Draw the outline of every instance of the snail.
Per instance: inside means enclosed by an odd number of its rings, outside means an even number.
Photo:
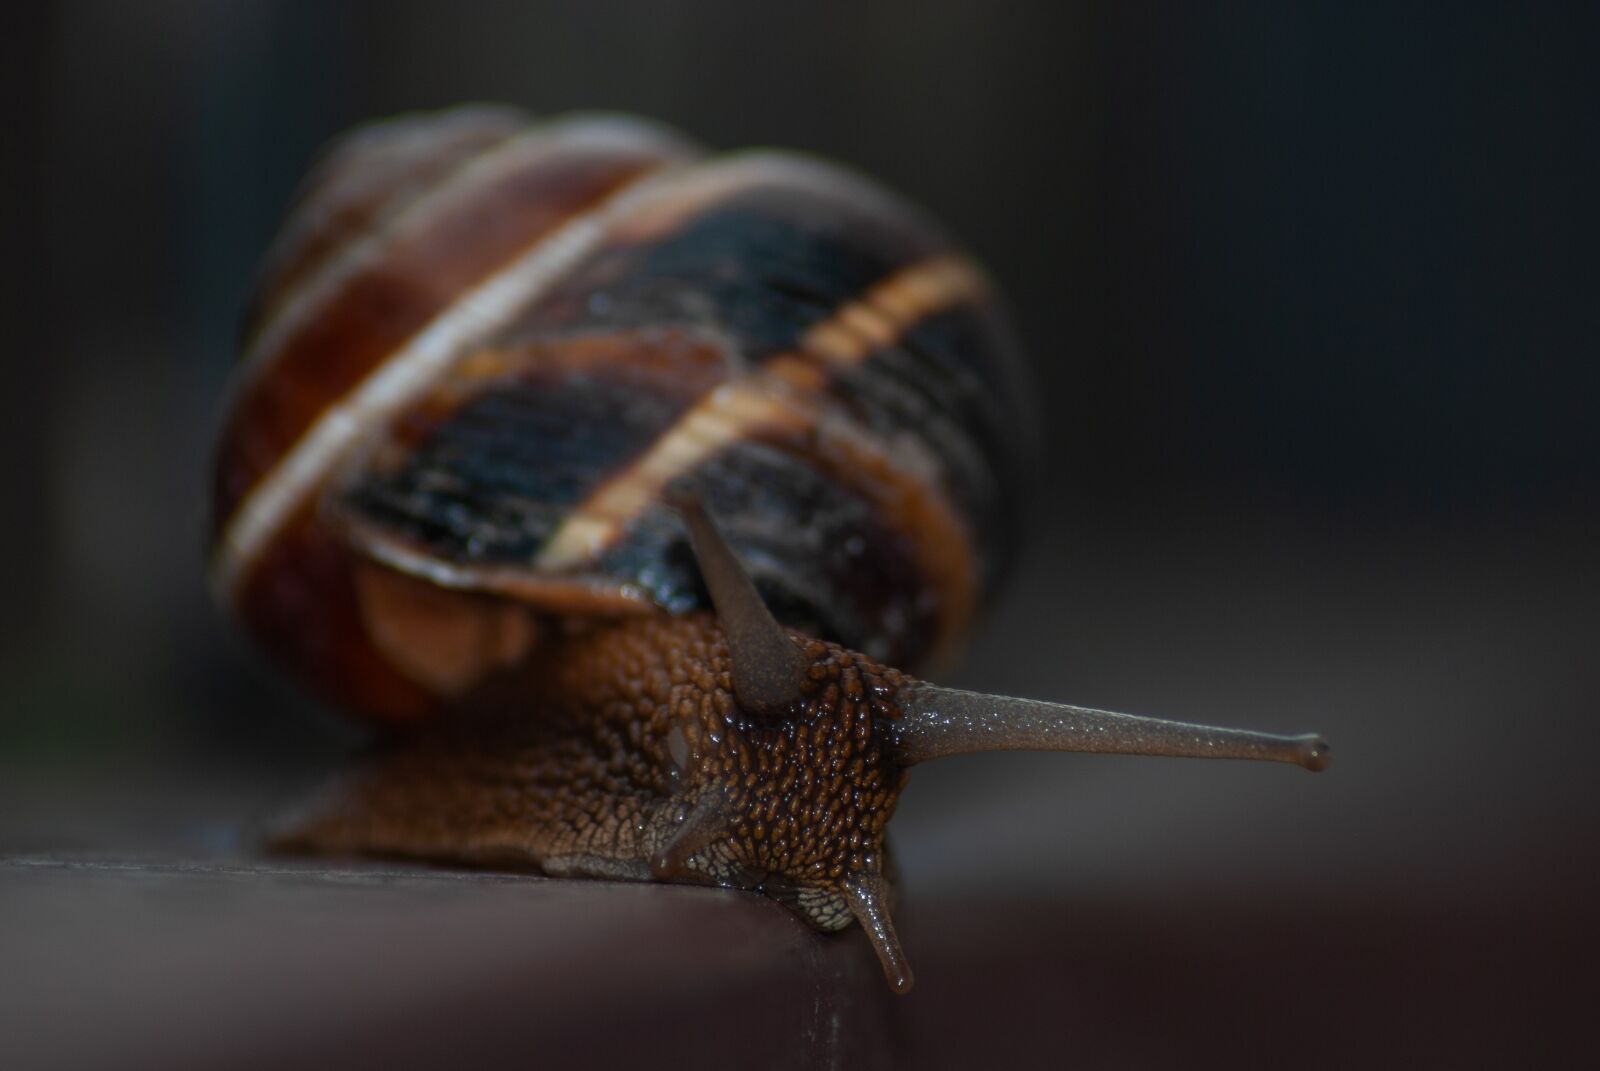
[[[708,156],[678,133],[642,120],[588,114],[538,123],[511,109],[475,106],[378,122],[337,140],[313,170],[262,266],[216,452],[211,561],[213,590],[246,631],[311,693],[388,729],[386,742],[275,838],[278,849],[536,868],[551,875],[699,883],[761,891],[825,932],[860,923],[897,992],[913,979],[893,927],[894,889],[883,835],[911,766],[944,756],[1006,748],[1267,759],[1323,769],[1328,747],[1318,736],[1273,736],[946,689],[909,674],[951,650],[1005,567],[1015,532],[1028,437],[1028,390],[991,282],[928,218],[863,177],[821,160],[772,150]]]

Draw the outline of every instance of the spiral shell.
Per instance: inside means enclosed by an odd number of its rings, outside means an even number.
[[[389,121],[345,137],[315,169],[267,260],[245,329],[246,344],[221,439],[214,492],[213,579],[220,596],[262,643],[314,689],[349,710],[388,720],[411,718],[467,694],[490,667],[518,660],[557,618],[686,612],[707,600],[679,526],[660,498],[674,481],[693,480],[778,618],[894,665],[913,666],[957,640],[1006,561],[1017,507],[1028,411],[1006,325],[982,273],[918,212],[854,173],[808,157],[765,150],[710,157],[675,132],[638,120],[587,115],[537,124],[510,110],[479,107]]]

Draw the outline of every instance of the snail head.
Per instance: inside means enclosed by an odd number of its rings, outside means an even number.
[[[1315,735],[1281,736],[954,690],[922,682],[847,649],[786,630],[773,617],[694,493],[680,490],[671,497],[687,528],[721,627],[722,650],[708,653],[730,686],[683,723],[683,783],[678,805],[653,834],[658,845],[652,865],[658,877],[756,888],[789,902],[817,928],[833,931],[856,921],[866,930],[893,988],[904,992],[912,979],[892,923],[892,889],[885,868],[884,831],[913,764],[957,754],[1018,749],[1271,760],[1321,771],[1328,763],[1328,744]]]

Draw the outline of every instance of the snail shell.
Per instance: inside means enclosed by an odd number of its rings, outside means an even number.
[[[520,657],[534,640],[517,617],[464,599],[448,610],[441,591],[493,595],[548,615],[685,613],[708,604],[679,525],[660,497],[673,480],[692,479],[780,620],[901,667],[950,651],[1008,558],[1028,414],[1008,331],[983,275],[921,214],[860,176],[809,157],[763,150],[708,158],[678,134],[636,119],[579,117],[537,124],[512,111],[479,107],[389,121],[345,137],[313,172],[263,270],[216,465],[214,580],[248,630],[306,683],[344,708],[388,721],[409,719],[467,693],[494,665]],[[441,626],[407,632],[398,619],[456,617],[456,654],[441,654]],[[406,590],[395,575],[422,580],[432,591]]]

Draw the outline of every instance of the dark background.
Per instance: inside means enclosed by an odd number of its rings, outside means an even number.
[[[250,825],[351,746],[354,732],[286,689],[209,607],[202,582],[201,497],[210,437],[253,264],[312,152],[335,131],[372,116],[484,98],[544,113],[603,107],[673,122],[713,147],[783,144],[846,160],[931,208],[990,266],[1009,295],[1035,367],[1046,436],[1027,553],[951,683],[1227,724],[1327,734],[1337,762],[1318,779],[1284,768],[1095,757],[1010,755],[956,760],[917,771],[895,827],[909,893],[904,936],[921,981],[907,1029],[925,1051],[1038,1054],[1065,1034],[1091,1064],[1186,1063],[1298,1041],[1301,1060],[1505,1053],[1558,1044],[1589,1000],[1600,819],[1591,743],[1600,684],[1600,421],[1595,418],[1597,313],[1595,8],[1561,4],[737,3],[313,4],[153,0],[20,6],[3,17],[5,358],[0,386],[0,847],[18,852],[248,851]]]

